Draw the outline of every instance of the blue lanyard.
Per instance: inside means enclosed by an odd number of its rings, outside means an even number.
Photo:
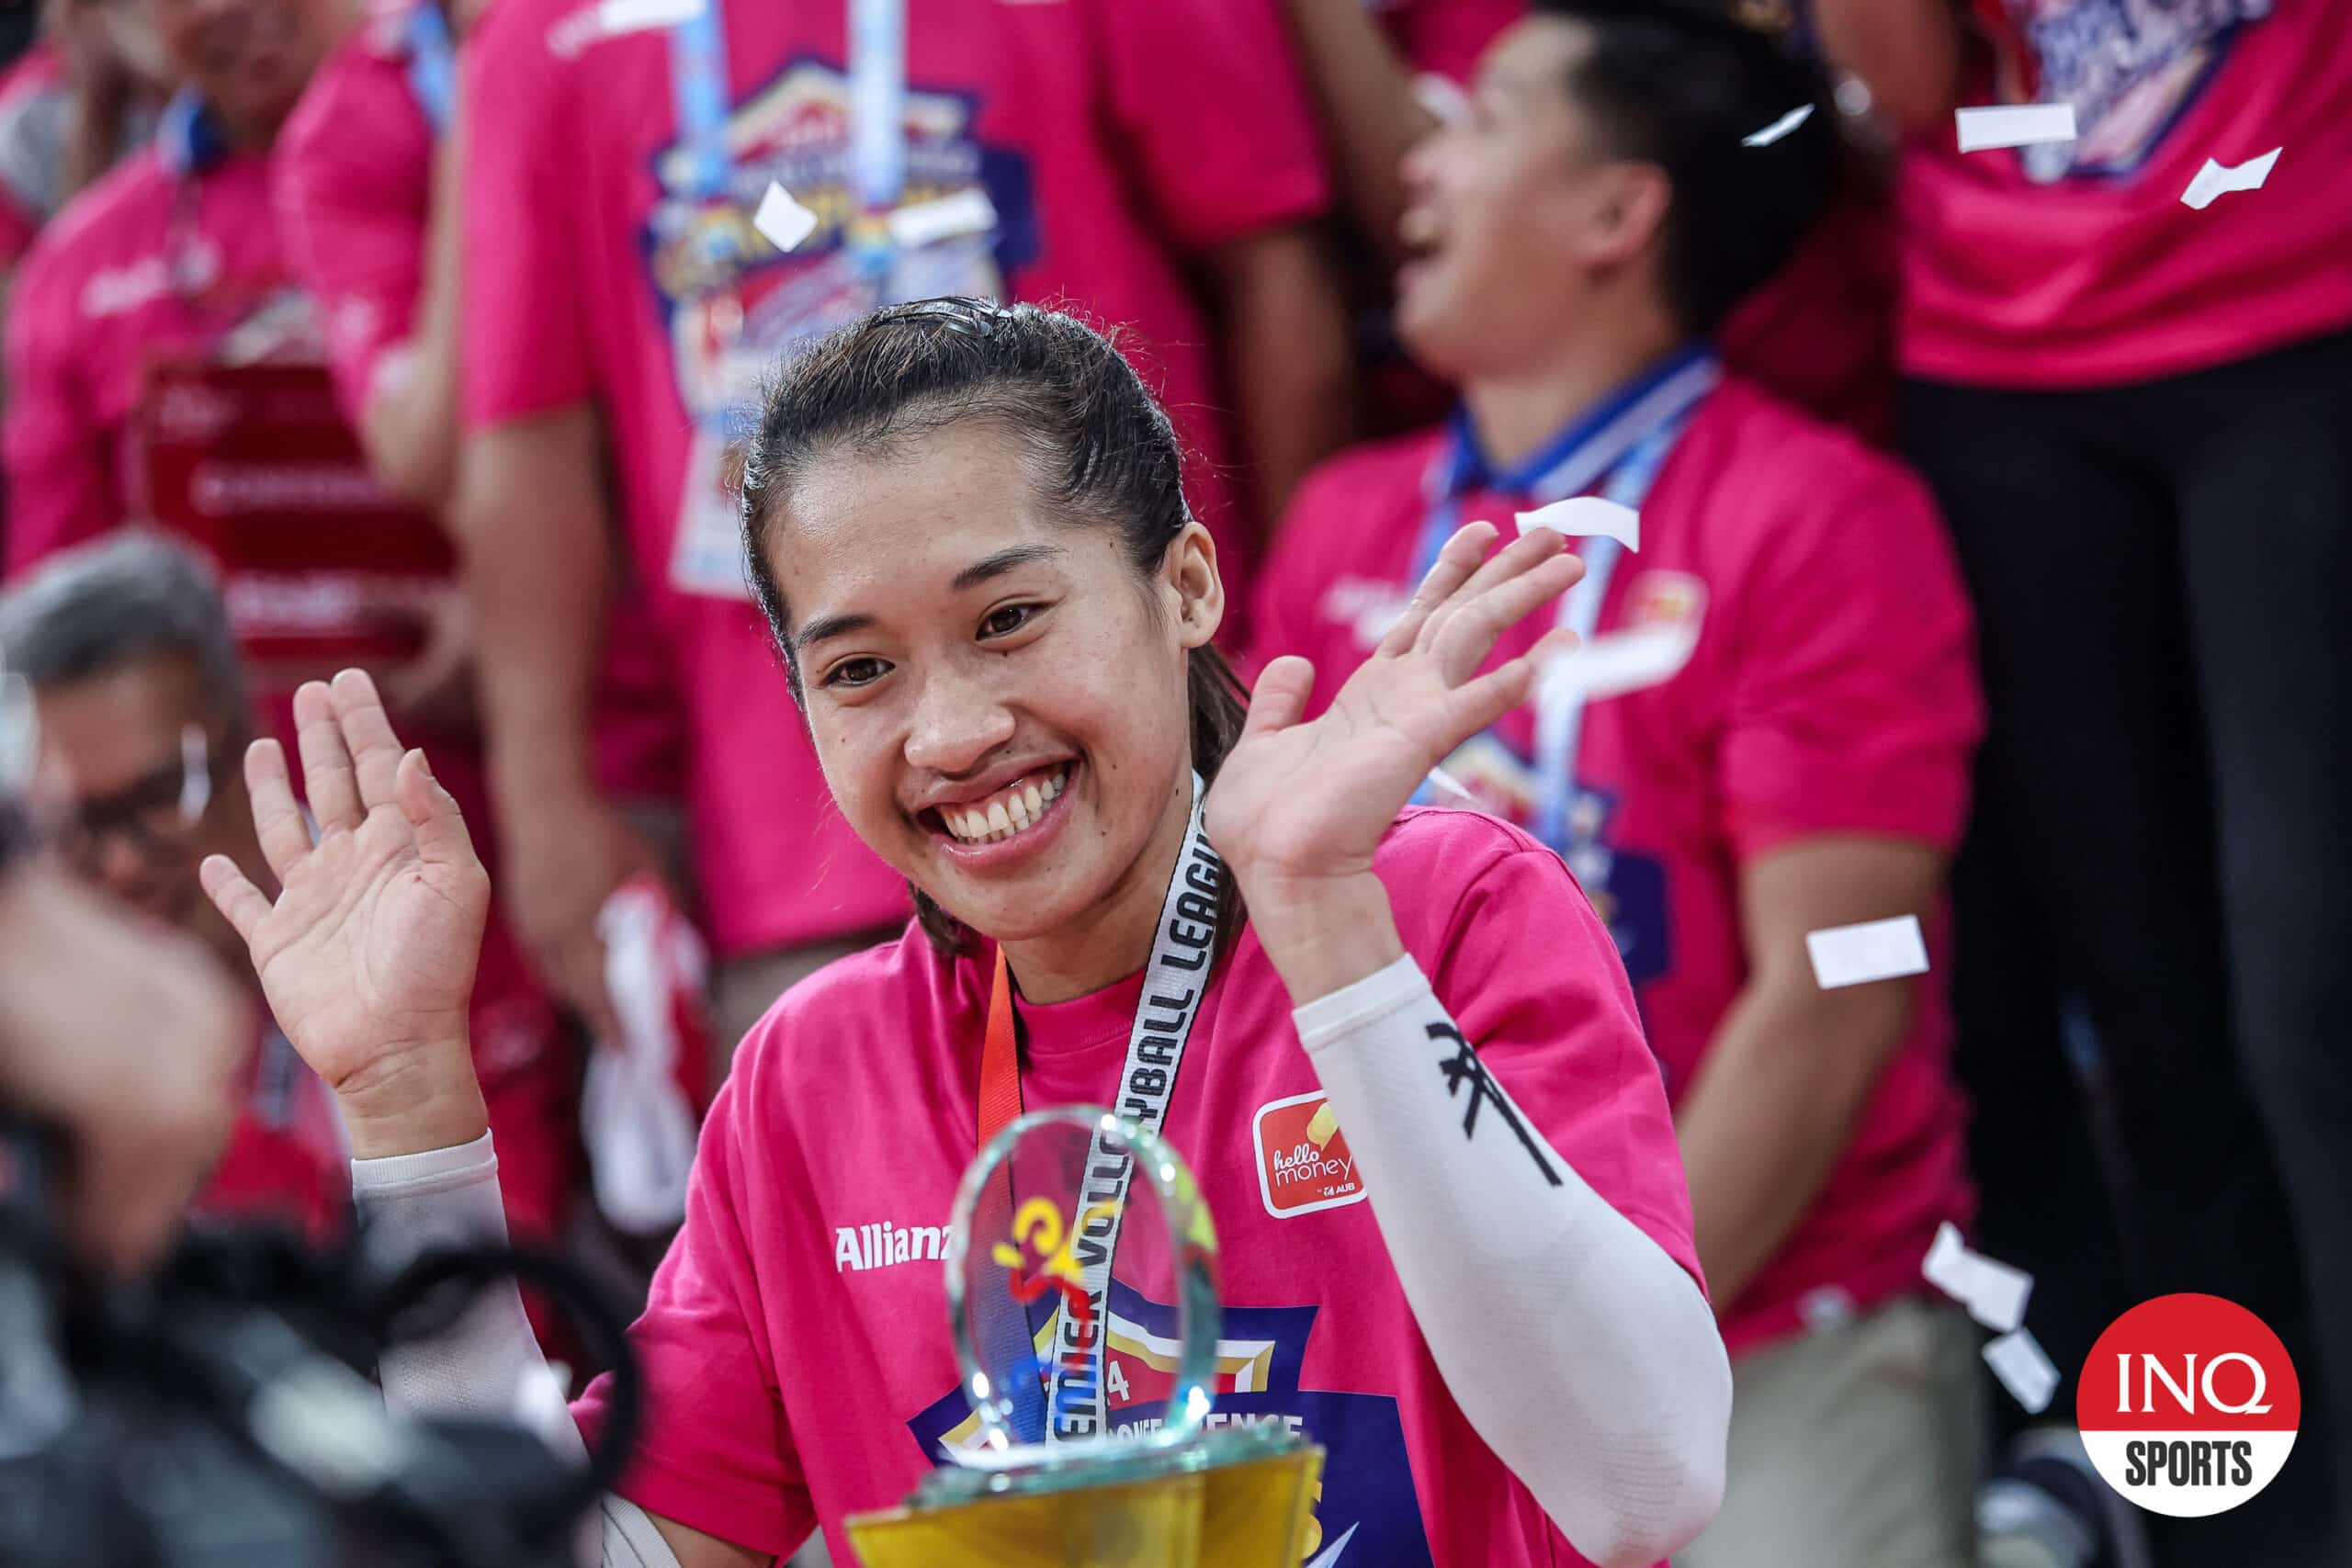
[[[863,268],[876,276],[888,271],[892,249],[884,220],[898,205],[906,182],[907,0],[850,0],[849,73],[853,181],[863,220],[853,231],[853,248]]]
[[[854,189],[865,215],[877,219],[897,206],[906,180],[906,0],[850,0],[849,96],[851,118],[851,160]],[[732,162],[728,135],[729,80],[720,0],[704,0],[703,6],[673,25],[671,39],[673,87],[679,134],[686,153],[689,195],[706,204],[731,198]],[[887,230],[877,222],[865,225],[861,250],[878,251],[880,265],[888,263]]]
[[[673,87],[679,134],[687,153],[689,191],[697,201],[715,202],[728,196],[732,161],[728,143],[729,70],[720,0],[704,0],[703,4],[674,25],[671,37]]]
[[[405,31],[411,57],[408,75],[412,90],[436,135],[447,130],[455,92],[454,51],[445,15],[434,0],[421,0],[409,10]]]
[[[1636,512],[1702,402],[1722,377],[1720,361],[1703,343],[1683,350],[1611,397],[1517,470],[1488,482],[1539,505],[1592,491]],[[1582,689],[1538,685],[1533,834],[1565,854],[1584,700]],[[1461,492],[1481,467],[1466,420],[1458,415],[1427,482],[1433,500],[1416,553],[1415,585],[1459,525]],[[1575,632],[1582,647],[1595,636],[1623,547],[1611,536],[1584,539],[1578,549],[1586,573],[1561,601],[1557,623]],[[1426,805],[1434,792],[1426,783],[1414,799]]]

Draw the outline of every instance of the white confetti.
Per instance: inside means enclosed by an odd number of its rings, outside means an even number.
[[[781,252],[790,252],[813,232],[819,222],[817,215],[798,203],[780,184],[771,181],[753,218],[753,227]]]
[[[1929,965],[1917,916],[1906,916],[1807,932],[1806,942],[1816,978],[1823,990],[1927,972]]]
[[[1977,1322],[1999,1334],[2014,1331],[2022,1324],[2026,1304],[2033,1287],[2033,1278],[2026,1272],[1968,1249],[1956,1225],[1945,1221],[1922,1265],[1923,1277],[1962,1305]]]
[[[1629,549],[1639,550],[1639,514],[1633,509],[1600,497],[1580,496],[1556,502],[1532,512],[1516,513],[1517,526],[1522,536],[1532,528],[1548,528],[1572,537],[1606,536],[1615,538]]]
[[[1472,103],[1464,89],[1451,78],[1439,73],[1424,72],[1415,76],[1412,83],[1413,95],[1419,105],[1442,125],[1460,124],[1469,118]]]
[[[1792,110],[1766,128],[1743,138],[1742,145],[1750,148],[1768,146],[1782,139],[1806,122],[1816,106],[1807,102]]]
[[[903,249],[917,249],[940,241],[967,234],[986,232],[995,227],[997,215],[984,187],[972,186],[947,196],[898,209],[889,215],[888,222],[893,243]]]
[[[204,816],[211,799],[212,777],[207,738],[202,726],[191,723],[184,728],[181,738],[182,786],[177,804],[177,811],[182,823],[193,825]]]
[[[2180,197],[2184,205],[2201,211],[2223,194],[2261,189],[2283,150],[2283,146],[2236,166],[2224,166],[2209,158]]]
[[[1955,111],[1960,152],[1966,152],[2075,140],[2076,134],[2075,108],[2071,103],[1964,107]]]
[[[671,27],[701,15],[707,0],[600,0],[596,9],[598,33],[606,38],[639,31]]]
[[[1477,796],[1442,768],[1432,768],[1427,776],[1429,782],[1471,804],[1475,807],[1480,805]]]
[[[569,1371],[560,1371],[560,1363],[541,1362],[526,1368],[517,1388],[513,1417],[515,1423],[533,1433],[553,1449],[559,1448],[564,1426],[570,1419],[565,1393]]]
[[[2059,1373],[2030,1330],[2019,1328],[1987,1342],[1981,1354],[2003,1385],[2027,1411],[2038,1415],[2048,1407],[2059,1382]]]

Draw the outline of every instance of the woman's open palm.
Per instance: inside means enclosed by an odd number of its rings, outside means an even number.
[[[1574,646],[1572,634],[1555,627],[1522,656],[1479,674],[1501,634],[1572,586],[1583,570],[1559,534],[1535,529],[1490,557],[1494,525],[1476,522],[1454,533],[1396,624],[1315,720],[1300,722],[1313,682],[1313,667],[1304,659],[1283,657],[1268,665],[1256,685],[1245,730],[1220,770],[1208,801],[1210,839],[1248,894],[1253,881],[1301,882],[1367,872],[1382,835],[1424,780],[1454,749],[1523,702],[1543,662]]]
[[[488,908],[489,882],[453,799],[433,778],[422,751],[403,752],[368,675],[346,670],[330,684],[311,682],[297,692],[294,704],[307,798],[319,829],[314,844],[292,794],[282,750],[274,740],[257,741],[247,753],[246,776],[261,849],[280,886],[274,903],[224,856],[210,857],[201,869],[204,889],[246,943],[276,1021],[315,1072],[334,1088],[413,1049],[460,1045]]]

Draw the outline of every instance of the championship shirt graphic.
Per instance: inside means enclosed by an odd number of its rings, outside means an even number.
[[[2127,175],[2139,168],[2205,89],[2226,59],[2241,28],[2269,17],[2276,0],[2000,0],[1990,7],[2001,66],[2001,93],[2005,100],[2073,104],[2079,135],[2074,141],[2030,145],[2018,150],[2025,171],[2035,181],[2049,182],[2071,175]]]
[[[1344,1136],[1324,1094],[1320,1090],[1274,1100],[1260,1108],[1252,1119],[1252,1140],[1261,1200],[1268,1213],[1279,1219],[1362,1202],[1368,1195]]]
[[[1005,276],[1035,258],[1041,241],[1026,155],[978,139],[976,96],[910,85],[906,101],[904,206],[978,189],[995,210],[994,227],[895,253],[884,276],[866,272],[843,241],[857,206],[850,133],[849,83],[842,69],[803,55],[729,113],[728,188],[717,201],[699,198],[691,148],[677,141],[656,152],[652,170],[662,193],[639,237],[647,268],[671,340],[677,387],[698,432],[682,487],[671,573],[673,586],[692,593],[746,598],[735,502],[718,481],[723,451],[755,413],[762,378],[793,348],[886,304],[946,295],[1003,298]],[[788,254],[778,251],[750,221],[771,181],[818,217],[817,228]]]
[[[2233,1509],[2263,1490],[2285,1466],[2294,1446],[2300,1417],[2300,1380],[2281,1342],[2257,1314],[2221,1297],[2180,1292],[2146,1302],[2120,1316],[2095,1342],[2078,1381],[2076,1419],[2088,1457],[2110,1487],[2143,1508],[2174,1517],[2204,1517]]]
[[[1312,1304],[1294,1307],[1224,1307],[1207,1426],[1281,1424],[1326,1448],[1327,1457],[1308,1532],[1306,1568],[1431,1568],[1432,1556],[1421,1521],[1396,1402],[1393,1396],[1302,1390],[1299,1385],[1306,1351],[1319,1309]],[[1110,1437],[1133,1437],[1162,1424],[1179,1359],[1176,1311],[1151,1301],[1114,1278],[1108,1286],[1104,1373]],[[927,1458],[944,1465],[952,1451],[979,1445],[979,1424],[959,1390],[952,1390],[911,1419],[908,1426]],[[1037,1332],[1040,1359],[1050,1355],[1058,1314]]]

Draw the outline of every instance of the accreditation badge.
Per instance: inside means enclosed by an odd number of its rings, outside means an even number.
[[[673,316],[676,368],[681,393],[695,425],[681,488],[671,567],[672,586],[685,593],[745,602],[751,598],[741,533],[740,499],[723,481],[729,446],[756,430],[763,389],[793,354],[825,333],[889,303],[958,294],[995,299],[1002,295],[991,234],[974,234],[894,253],[879,279],[844,245],[780,256],[728,287],[684,302]]]

